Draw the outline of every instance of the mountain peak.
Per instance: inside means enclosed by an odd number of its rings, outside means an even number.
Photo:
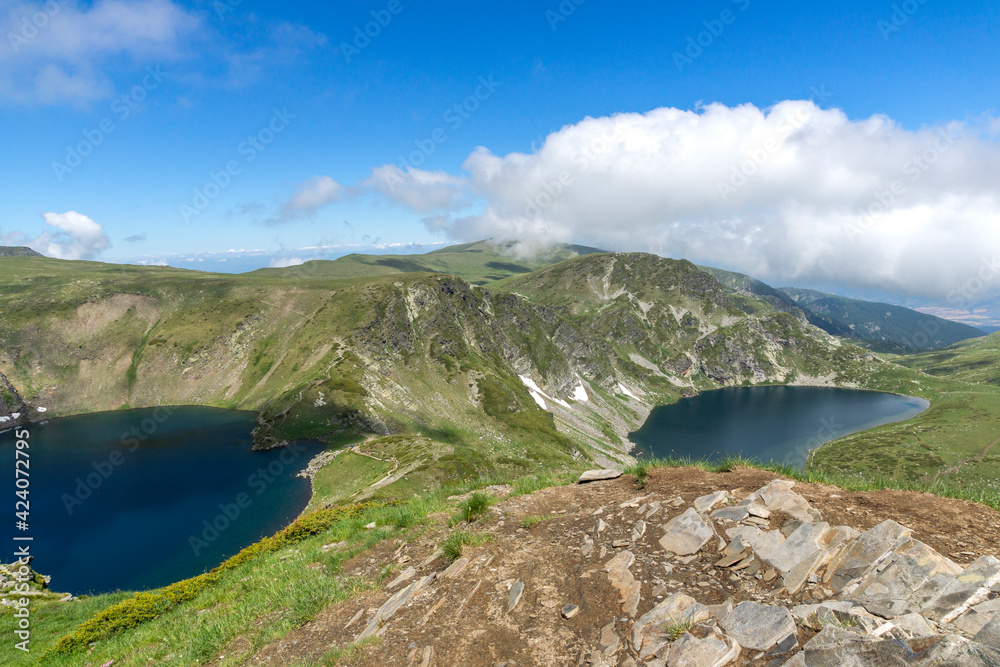
[[[25,246],[0,246],[0,258],[5,257],[44,257],[41,254]]]

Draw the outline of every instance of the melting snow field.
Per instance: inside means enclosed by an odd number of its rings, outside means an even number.
[[[549,396],[545,392],[541,390],[535,382],[526,376],[519,375],[520,380],[528,389],[532,397],[542,409],[548,410],[545,400],[545,398],[566,408],[572,408],[569,404],[563,400]]]

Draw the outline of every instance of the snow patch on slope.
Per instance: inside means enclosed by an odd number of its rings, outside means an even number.
[[[618,384],[618,388],[621,393],[630,397],[636,400],[642,400],[628,389],[623,383],[619,382]]]

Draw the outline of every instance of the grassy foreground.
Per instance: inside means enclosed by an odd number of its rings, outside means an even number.
[[[114,659],[114,665],[198,665],[211,661],[221,667],[241,664],[263,646],[279,639],[316,616],[326,606],[349,599],[384,582],[393,570],[386,569],[373,579],[345,579],[339,575],[344,563],[386,539],[414,540],[433,524],[446,528],[461,518],[477,520],[485,510],[483,494],[474,494],[464,502],[448,501],[448,497],[495,484],[512,482],[515,496],[573,480],[576,474],[568,473],[558,476],[540,474],[515,480],[483,477],[464,485],[439,487],[436,491],[401,501],[379,500],[311,511],[280,532],[249,547],[211,571],[164,588],[136,593],[119,592],[59,602],[56,596],[32,602],[31,654],[16,650],[11,642],[0,643],[0,665],[105,665]],[[458,558],[464,545],[481,543],[481,537],[464,521],[440,545],[447,558]],[[0,632],[11,638],[17,623],[9,607],[0,611]],[[350,647],[333,648],[323,663],[332,665],[349,653]]]
[[[325,606],[348,600],[383,583],[393,572],[388,567],[371,579],[344,579],[340,574],[344,562],[386,540],[415,540],[435,528],[445,535],[439,545],[447,561],[461,556],[463,546],[480,544],[487,538],[476,530],[476,523],[489,507],[491,497],[475,491],[489,485],[512,481],[514,496],[574,481],[575,473],[556,476],[536,475],[515,480],[483,478],[462,486],[448,486],[404,501],[373,501],[311,512],[281,532],[250,547],[209,573],[154,591],[100,595],[65,603],[47,599],[33,607],[32,650],[30,656],[14,650],[10,642],[0,645],[0,665],[105,665],[114,659],[114,665],[196,665],[208,662],[223,667],[242,664],[262,647],[278,640],[315,617]],[[942,483],[913,483],[885,474],[865,478],[818,471],[803,472],[784,465],[758,463],[737,457],[715,462],[680,459],[641,460],[626,470],[641,488],[651,470],[661,467],[695,467],[714,473],[745,467],[767,470],[801,481],[833,484],[848,490],[867,491],[891,489],[918,491],[978,502],[1000,510],[1000,494]],[[352,646],[333,647],[318,664],[334,665],[351,654]],[[9,610],[0,614],[0,631],[10,634],[14,620]],[[458,492],[466,495],[461,501],[447,499]]]

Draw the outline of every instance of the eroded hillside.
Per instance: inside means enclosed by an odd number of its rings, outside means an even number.
[[[715,386],[768,383],[870,386],[887,365],[867,351],[844,345],[799,318],[762,303],[749,314],[714,279],[687,262],[640,254],[602,254],[580,257],[483,289],[452,276],[415,273],[347,280],[206,274],[176,270],[34,260],[30,271],[5,262],[0,287],[1,368],[29,406],[57,415],[163,404],[196,404],[257,410],[262,416],[257,441],[268,446],[293,438],[412,433],[484,451],[493,459],[595,460],[604,464],[623,459],[626,433],[641,424],[651,406]]]

